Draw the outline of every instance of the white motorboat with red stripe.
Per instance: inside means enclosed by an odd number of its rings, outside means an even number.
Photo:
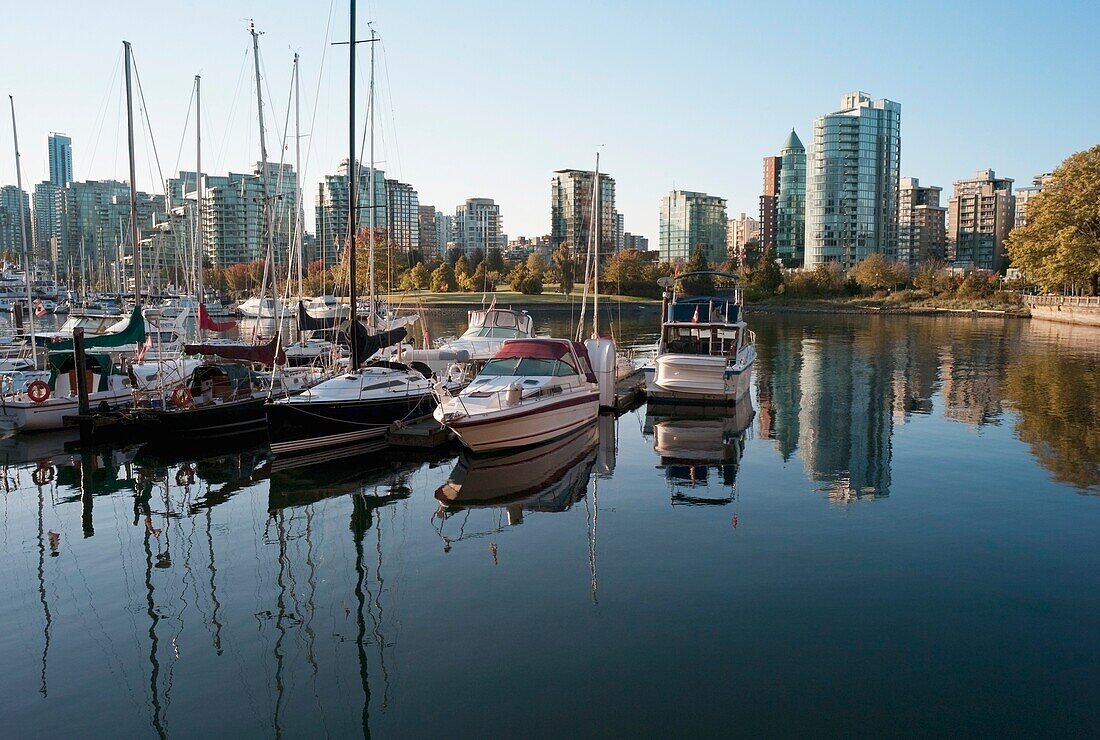
[[[506,341],[464,390],[453,396],[436,385],[440,403],[434,413],[436,419],[454,431],[464,445],[475,452],[490,452],[539,444],[568,434],[594,421],[599,413],[599,386],[584,344],[567,340],[535,338]]]

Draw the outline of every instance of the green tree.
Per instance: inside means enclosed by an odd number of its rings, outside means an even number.
[[[515,266],[508,276],[509,285],[513,291],[522,292],[522,288],[525,280],[531,275],[525,263],[521,262]]]
[[[469,290],[468,285],[470,274],[469,264],[464,255],[458,258],[454,265],[454,277],[459,290],[465,291]]]
[[[430,284],[431,277],[426,268],[422,262],[418,262],[415,266],[407,271],[402,278],[401,287],[402,290],[422,290],[428,288]]]
[[[714,292],[714,282],[712,276],[698,276],[685,279],[681,281],[681,290],[687,295],[707,295]],[[711,269],[702,246],[697,246],[688,262],[684,266],[684,273],[704,271]]]
[[[1028,202],[1027,224],[1011,233],[1007,242],[1007,251],[1013,265],[1025,271],[1028,277],[1048,292],[1067,291],[1074,293],[1087,291],[1095,295],[1100,287],[1100,145],[1071,155],[1054,171],[1052,181]]]
[[[889,261],[881,253],[873,253],[857,264],[851,271],[851,276],[862,289],[869,290],[884,290],[908,282],[908,269],[903,265]]]
[[[768,246],[763,251],[755,262],[749,269],[745,280],[747,293],[754,298],[761,298],[774,295],[783,283],[783,275],[775,259],[774,247]]]
[[[557,266],[559,274],[559,289],[562,294],[567,295],[571,294],[574,286],[575,276],[575,260],[571,249],[567,243],[562,243],[552,256],[553,262]]]
[[[430,288],[432,292],[442,293],[453,292],[457,288],[454,272],[450,265],[446,262],[443,262],[431,273]]]
[[[632,296],[645,297],[659,297],[661,289],[657,286],[654,274],[654,266],[641,251],[634,249],[626,249],[612,255],[601,271],[601,290]]]
[[[505,270],[504,260],[503,259],[501,250],[495,247],[489,249],[486,259],[487,263],[487,270],[494,272],[503,273]]]
[[[491,292],[495,291],[495,284],[490,283],[488,271],[487,272],[484,260],[479,263],[474,271],[466,280],[466,284],[463,289],[469,292]]]
[[[546,261],[537,250],[528,255],[526,263],[527,269],[532,275],[536,275],[541,279],[546,271],[547,267]]]

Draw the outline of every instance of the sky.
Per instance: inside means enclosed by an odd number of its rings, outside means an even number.
[[[359,0],[359,39],[378,30],[376,158],[388,176],[413,184],[421,201],[448,213],[470,196],[497,199],[509,238],[550,232],[550,177],[557,168],[591,168],[599,150],[602,170],[614,176],[626,232],[648,236],[655,249],[660,198],[673,188],[700,191],[727,198],[729,215],[757,213],[764,156],[777,153],[792,126],[808,145],[814,118],[837,109],[842,93],[857,89],[902,105],[902,175],[943,187],[945,203],[953,181],[990,167],[1023,187],[1074,152],[1100,143],[1100,3],[1052,1],[946,2],[587,2]],[[326,44],[348,37],[348,0],[198,0],[182,3],[8,0],[0,33],[0,90],[15,96],[25,189],[48,177],[47,134],[56,130],[72,136],[75,179],[128,178],[122,87],[122,39],[131,40],[148,115],[136,132],[138,189],[161,192],[153,148],[165,176],[195,166],[194,122],[188,111],[195,74],[202,75],[204,171],[245,171],[260,158],[248,20],[259,27],[269,159],[280,160],[288,106],[293,52],[301,53],[303,158],[307,208],[315,199],[317,182],[347,155],[347,47]],[[16,183],[7,110],[0,125],[0,184]],[[369,48],[358,45],[358,132],[365,128]],[[293,161],[293,140],[287,138],[286,161]]]

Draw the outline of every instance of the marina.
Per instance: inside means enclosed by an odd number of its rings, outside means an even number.
[[[581,718],[615,716],[617,726],[643,734],[701,732],[734,719],[744,734],[839,732],[853,722],[886,735],[901,721],[919,722],[924,732],[1076,734],[1099,720],[1090,697],[1100,560],[1092,539],[1100,523],[1100,451],[1087,440],[1095,424],[1096,330],[1015,319],[750,315],[758,350],[749,403],[719,410],[646,403],[540,447],[497,455],[472,455],[453,442],[423,449],[372,442],[305,459],[273,457],[263,440],[236,445],[136,444],[74,450],[75,432],[18,435],[0,441],[4,488],[0,527],[4,683],[0,707],[13,734],[32,735],[57,722],[74,722],[93,735],[316,734],[432,735],[460,726],[476,734],[564,733]],[[602,694],[599,708],[547,703],[531,713],[503,713],[481,698],[548,683]],[[461,335],[466,313],[433,313],[429,327],[435,336]],[[536,335],[568,332],[569,317],[532,312]],[[656,334],[656,311],[620,329],[649,343]],[[90,695],[72,686],[104,670],[111,678]],[[1031,685],[1059,674],[1059,692],[1036,697]],[[120,708],[109,716],[93,710],[104,702]]]

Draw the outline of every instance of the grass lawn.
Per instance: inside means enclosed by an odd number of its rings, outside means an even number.
[[[391,304],[450,305],[481,306],[483,299],[483,293],[435,293],[428,291],[410,291],[391,294],[383,297]],[[571,302],[579,307],[582,295],[577,291],[570,295],[563,295],[556,292],[547,292],[537,295],[528,295],[508,290],[498,292],[485,294],[484,299],[488,304],[495,294],[498,305],[519,307],[561,305],[569,306]],[[600,301],[659,305],[659,300],[626,296],[606,296],[601,294]]]

